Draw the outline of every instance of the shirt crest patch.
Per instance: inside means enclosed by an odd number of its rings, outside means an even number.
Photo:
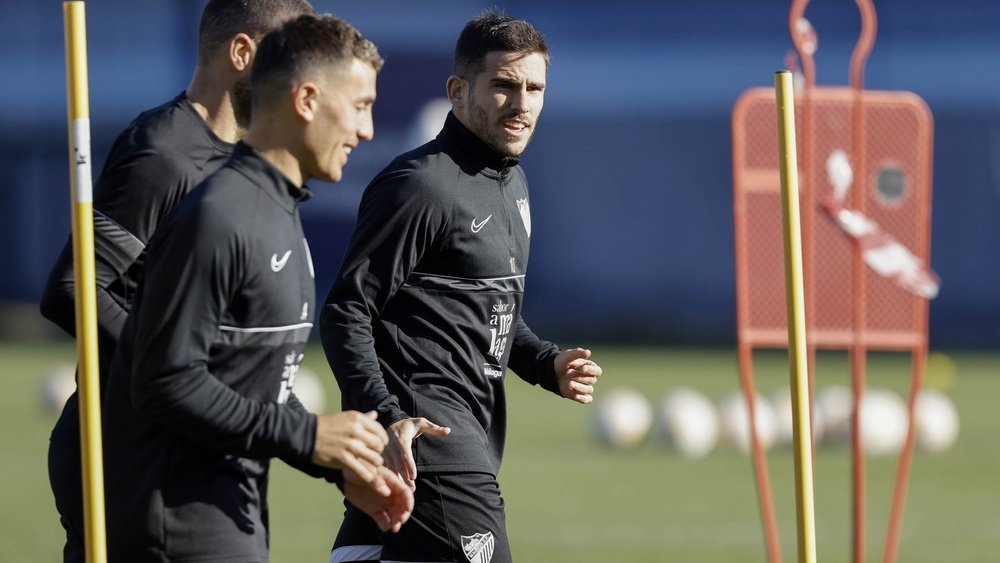
[[[531,220],[529,204],[527,197],[523,199],[517,199],[516,201],[524,227],[529,238],[531,235]]]

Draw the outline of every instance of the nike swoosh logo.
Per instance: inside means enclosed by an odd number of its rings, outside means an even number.
[[[471,231],[474,233],[478,233],[483,227],[491,218],[492,214],[486,218],[481,222],[477,224],[476,219],[473,219],[471,225]]]
[[[288,250],[279,261],[277,253],[273,254],[271,260],[271,268],[273,272],[278,272],[282,270],[286,264],[289,258],[292,251]]]

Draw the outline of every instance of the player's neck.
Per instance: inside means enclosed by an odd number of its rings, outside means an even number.
[[[253,147],[266,160],[276,168],[296,186],[301,187],[306,180],[304,176],[300,161],[292,147],[298,145],[287,136],[287,132],[280,127],[269,127],[271,120],[258,119],[266,123],[263,125],[255,121],[251,126],[243,142]]]
[[[273,147],[271,148],[264,148],[259,150],[260,154],[264,158],[280,171],[293,184],[298,187],[302,187],[305,181],[299,161],[289,150],[279,147]]]
[[[194,108],[218,137],[227,142],[233,143],[241,139],[246,132],[239,125],[235,116],[228,83],[214,76],[207,76],[211,71],[198,67],[187,90],[188,98]]]

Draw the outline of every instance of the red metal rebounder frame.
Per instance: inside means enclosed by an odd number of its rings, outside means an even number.
[[[863,67],[875,40],[875,12],[870,0],[855,0],[862,14],[862,32],[851,59],[850,87],[816,87],[813,59],[817,38],[803,15],[808,0],[793,0],[788,23],[803,70],[803,85],[796,95],[796,136],[798,149],[808,356],[811,380],[817,349],[845,350],[849,353],[854,405],[851,423],[853,470],[853,562],[865,561],[865,457],[860,438],[860,402],[865,388],[867,351],[874,350],[911,353],[911,381],[908,401],[909,431],[899,458],[884,551],[884,562],[895,561],[914,440],[914,406],[922,382],[928,342],[928,298],[937,292],[936,278],[925,272],[920,284],[909,283],[914,276],[892,275],[899,262],[879,270],[871,252],[871,237],[848,236],[838,213],[865,218],[904,250],[902,261],[913,273],[929,262],[930,235],[932,118],[926,104],[913,93],[863,90]],[[774,90],[769,88],[748,89],[736,102],[732,115],[738,347],[741,382],[751,420],[756,420],[754,406],[753,349],[788,347],[783,261],[779,167]],[[753,431],[751,449],[769,562],[782,561],[766,458],[761,442]]]

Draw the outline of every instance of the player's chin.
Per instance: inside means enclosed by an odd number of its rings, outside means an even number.
[[[517,158],[523,153],[529,143],[531,136],[529,132],[523,135],[505,135],[503,139],[502,148],[502,152],[505,156]]]
[[[339,182],[343,176],[343,171],[346,164],[346,157],[342,160],[336,155],[331,155],[324,160],[326,161],[321,160],[316,168],[320,168],[317,174],[311,175],[319,180],[334,183]]]
[[[342,179],[343,175],[343,167],[338,165],[333,165],[327,169],[321,179],[328,182],[334,183],[338,182]]]
[[[524,151],[526,147],[526,143],[506,143],[503,147],[502,154],[507,157],[519,158]]]

